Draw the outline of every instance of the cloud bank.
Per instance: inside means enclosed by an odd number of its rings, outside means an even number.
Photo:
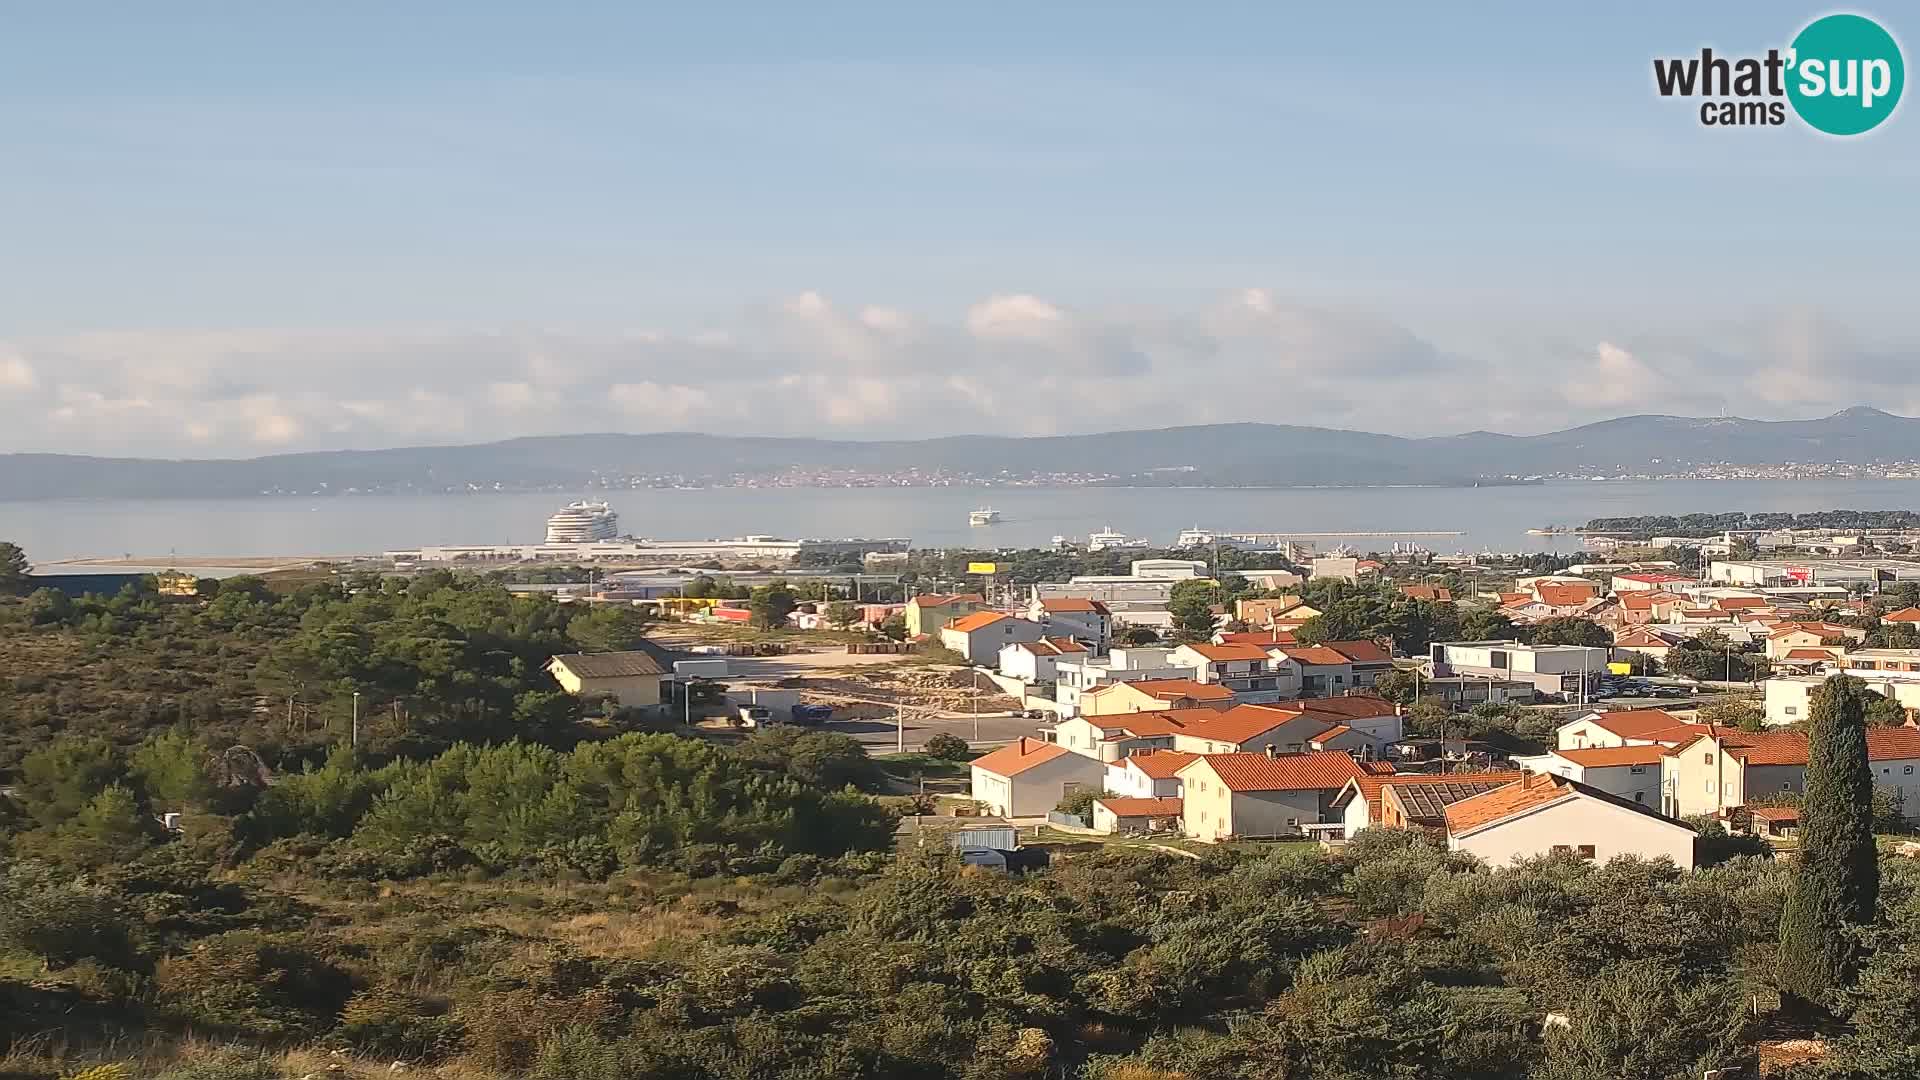
[[[1379,313],[1308,304],[1250,288],[1185,311],[1085,311],[1019,292],[985,297],[960,311],[931,315],[801,293],[705,332],[517,330],[303,330],[115,331],[0,342],[0,450],[195,457],[474,441],[563,432],[689,430],[850,438],[895,438],[972,433],[1052,434],[1232,421],[1266,421],[1421,435],[1488,429],[1527,434],[1639,411],[1805,418],[1863,402],[1906,414],[1920,411],[1920,377],[1911,349],[1866,343],[1812,312],[1790,312],[1742,326],[1656,332],[1628,330],[1582,343],[1492,329],[1476,344],[1436,342]]]

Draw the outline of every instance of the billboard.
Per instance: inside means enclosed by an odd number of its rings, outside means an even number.
[[[1810,582],[1813,576],[1810,568],[1802,566],[1787,566],[1784,573],[1788,579],[1801,584],[1806,584]]]
[[[970,562],[967,567],[967,574],[991,575],[997,573],[997,564],[993,562]]]

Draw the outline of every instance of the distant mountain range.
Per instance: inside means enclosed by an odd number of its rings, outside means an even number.
[[[520,438],[474,445],[298,453],[244,459],[154,460],[43,454],[0,454],[0,499],[241,496],[276,493],[574,489],[642,483],[754,483],[818,473],[827,484],[858,475],[914,482],[933,478],[1197,486],[1336,486],[1501,483],[1548,475],[1638,475],[1681,472],[1715,462],[1750,466],[1842,462],[1865,465],[1920,461],[1920,420],[1859,406],[1821,419],[1798,421],[1630,416],[1537,436],[1513,436],[1481,431],[1448,437],[1414,438],[1304,426],[1237,423],[1053,437],[965,436],[906,441],[856,441],[728,436],[699,433],[564,435]]]

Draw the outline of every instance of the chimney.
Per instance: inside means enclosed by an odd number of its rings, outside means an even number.
[[[1270,743],[1264,748],[1265,755],[1270,758],[1277,758],[1277,749],[1274,744]]]

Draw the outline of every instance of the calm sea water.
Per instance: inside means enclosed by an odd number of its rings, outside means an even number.
[[[659,539],[705,539],[760,533],[790,537],[907,536],[918,546],[1032,547],[1061,534],[1079,540],[1107,526],[1166,545],[1187,526],[1229,531],[1352,533],[1436,530],[1463,534],[1418,540],[1437,552],[1579,550],[1575,538],[1527,536],[1526,529],[1554,524],[1577,525],[1597,516],[1702,512],[1920,508],[1920,481],[1732,481],[1561,482],[1522,487],[1269,490],[1063,488],[1039,489],[822,489],[637,491],[604,495],[619,513],[623,531]],[[0,538],[20,543],[35,560],[132,555],[349,555],[438,543],[539,542],[547,515],[582,492],[427,496],[0,502]],[[966,512],[985,504],[1003,513],[1003,524],[969,528]],[[1360,550],[1386,549],[1393,540],[1353,538]]]

